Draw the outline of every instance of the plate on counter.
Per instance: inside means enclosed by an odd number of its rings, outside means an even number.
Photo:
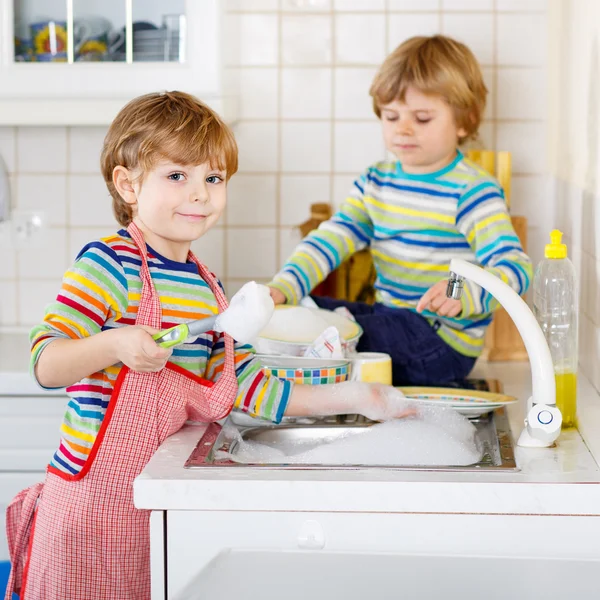
[[[447,406],[468,417],[477,417],[490,412],[496,409],[516,402],[518,398],[504,394],[484,391],[451,388],[429,387],[406,387],[402,386],[398,388],[408,399],[420,403]]]

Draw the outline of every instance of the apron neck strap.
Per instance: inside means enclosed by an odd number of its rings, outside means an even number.
[[[149,270],[147,258],[147,245],[139,227],[132,221],[126,229],[139,250],[141,259],[140,276],[142,283],[142,292],[136,320],[136,324],[146,325],[158,329],[162,328],[162,310],[158,294],[155,289]],[[223,312],[228,306],[228,301],[219,283],[206,266],[201,263],[193,253],[189,250],[188,259],[196,264],[201,277],[209,286],[217,301],[219,312]],[[227,381],[235,381],[234,348],[233,338],[225,334],[225,361],[222,382],[217,382],[217,387],[228,385]]]
[[[158,294],[156,291],[151,277],[147,259],[147,246],[142,233],[138,226],[132,221],[127,228],[127,230],[138,249],[140,254],[141,263],[140,268],[140,277],[142,284],[142,291],[139,303],[136,319],[136,325],[144,325],[152,327],[156,329],[161,329],[162,325],[162,310]]]

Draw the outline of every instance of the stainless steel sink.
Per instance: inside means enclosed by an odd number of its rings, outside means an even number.
[[[483,456],[480,462],[467,466],[456,466],[452,465],[431,467],[398,465],[397,466],[352,464],[348,465],[248,463],[244,464],[218,457],[216,452],[223,451],[235,454],[237,441],[235,434],[228,425],[232,425],[231,417],[223,428],[215,422],[209,426],[185,464],[186,468],[228,467],[241,468],[278,469],[293,469],[297,470],[314,469],[367,469],[372,468],[410,470],[458,471],[491,470],[516,471],[513,443],[505,410],[502,408],[472,421],[476,429],[476,436],[483,449]],[[359,415],[342,415],[329,418],[288,420],[284,424],[252,426],[237,425],[236,429],[244,440],[250,440],[276,446],[282,444],[301,441],[303,450],[308,450],[318,445],[350,434],[359,433],[374,423]]]

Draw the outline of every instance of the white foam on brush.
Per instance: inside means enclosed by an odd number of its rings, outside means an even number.
[[[215,324],[215,331],[225,332],[232,336],[235,340],[244,343],[251,343],[270,320],[274,311],[274,304],[267,286],[252,281],[247,283],[231,298],[229,307],[217,317]]]
[[[324,331],[328,328],[329,323],[314,310],[299,306],[275,310],[274,313],[268,324],[260,333],[261,337],[287,342],[306,343],[311,343]]]
[[[436,407],[422,407],[416,417],[388,421],[363,429],[348,428],[345,436],[331,440],[322,440],[319,444],[293,441],[277,444],[238,440],[234,455],[226,455],[232,460],[243,463],[276,464],[368,465],[395,466],[466,466],[479,462],[483,453],[475,438],[476,428],[466,419],[451,409]]]

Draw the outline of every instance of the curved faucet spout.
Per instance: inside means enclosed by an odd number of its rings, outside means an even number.
[[[510,286],[503,282],[500,278],[473,264],[460,259],[452,259],[450,265],[450,276],[447,293],[449,297],[459,298],[462,291],[462,278],[470,279],[493,295],[509,314],[518,330],[522,338],[528,354],[532,375],[532,404],[545,405],[561,421],[560,412],[555,408],[556,392],[554,370],[550,351],[543,333],[532,312],[526,303]],[[528,423],[529,433],[534,437],[541,439],[532,429],[536,428],[541,407],[537,410],[536,423]],[[541,425],[545,425],[544,420],[548,416],[544,414],[540,420]],[[533,415],[528,407],[528,419],[530,422]],[[550,443],[554,441],[560,432],[560,421],[558,431]]]

